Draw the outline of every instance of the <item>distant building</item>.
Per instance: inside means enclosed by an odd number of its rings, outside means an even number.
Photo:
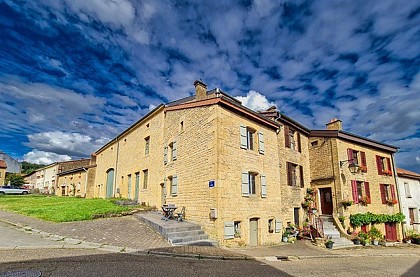
[[[401,208],[402,212],[406,217],[406,222],[404,227],[409,230],[413,230],[420,231],[420,221],[419,217],[420,207],[420,174],[403,169],[399,168],[397,169],[398,177],[398,183],[397,181],[398,192],[400,196]]]
[[[4,181],[7,167],[6,162],[2,160],[0,160],[0,186],[3,186],[4,185]]]
[[[5,153],[1,151],[0,152],[0,160],[2,160],[6,163],[7,167],[6,172],[9,173],[20,173],[21,171],[21,165],[19,161],[11,157]]]

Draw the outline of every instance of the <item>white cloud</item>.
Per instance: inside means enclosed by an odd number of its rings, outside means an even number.
[[[250,90],[247,95],[243,97],[241,96],[236,97],[237,100],[241,101],[243,105],[255,111],[259,111],[266,110],[272,106],[275,106],[275,103],[271,102],[269,102],[267,98],[265,96],[254,90]]]
[[[59,155],[55,153],[49,152],[41,151],[34,149],[34,150],[29,152],[23,156],[23,160],[32,163],[39,164],[43,164],[45,165],[60,161],[67,161],[71,160],[71,157],[67,155]]]
[[[69,133],[58,131],[50,132],[39,133],[28,135],[29,142],[27,146],[43,151],[51,152],[64,155],[80,157],[80,156],[84,157],[89,156],[93,152],[101,147],[101,146],[110,139],[105,138],[101,138],[96,140],[87,135],[82,135],[78,133]]]

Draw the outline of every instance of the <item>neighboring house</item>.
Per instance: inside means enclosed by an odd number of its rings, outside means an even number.
[[[38,175],[38,171],[34,171],[24,176],[25,184],[29,185],[29,189],[33,190],[34,189],[36,188],[36,184],[38,179],[37,180]]]
[[[37,179],[35,187],[37,189],[39,189],[39,192],[47,194],[55,194],[58,188],[57,183],[57,174],[66,171],[76,168],[90,165],[90,159],[79,159],[81,160],[76,160],[61,162],[56,162],[37,170]],[[61,190],[57,193],[61,194]]]
[[[7,168],[6,162],[4,160],[0,160],[0,186],[3,186],[5,181],[5,177]]]
[[[0,160],[2,160],[6,163],[7,167],[6,173],[20,173],[21,171],[21,165],[19,161],[11,157],[5,153],[1,151],[0,152]]]
[[[305,215],[301,208],[301,203],[308,187],[310,187],[308,140],[309,130],[272,110],[262,115],[242,106],[240,102],[218,89],[207,91],[206,85],[198,80],[194,83],[196,91],[195,95],[159,106],[93,154],[96,161],[96,178],[94,184],[89,183],[90,190],[87,197],[121,197],[133,199],[147,205],[159,207],[166,203],[174,204],[179,207],[186,207],[186,219],[199,223],[209,235],[224,244],[243,243],[250,245],[260,245],[280,242],[283,227],[289,222],[301,225]]]
[[[399,168],[397,169],[398,177],[398,181],[397,185],[400,198],[400,204],[402,211],[406,217],[405,228],[411,230],[415,230],[420,233],[420,219],[419,215],[420,211],[420,174],[403,169]]]
[[[89,180],[88,178],[93,178],[94,182],[94,172],[90,171],[90,177],[89,177],[88,173],[89,168],[94,167],[89,165],[84,167],[80,167],[57,173],[57,186],[56,195],[61,196],[69,196],[86,197],[87,185]]]
[[[377,214],[395,214],[400,212],[396,187],[396,178],[393,155],[398,149],[396,147],[375,141],[342,131],[342,124],[340,120],[335,119],[327,124],[327,130],[314,130],[310,131],[309,147],[311,170],[311,185],[317,192],[317,199],[318,209],[321,214],[333,215],[336,219],[340,216],[346,216],[346,226],[349,226],[349,215],[369,212]],[[402,240],[402,233],[401,224],[387,223],[375,225],[389,241]],[[347,208],[343,207],[343,201],[353,201],[353,205]],[[362,226],[361,230],[368,231],[371,226]]]

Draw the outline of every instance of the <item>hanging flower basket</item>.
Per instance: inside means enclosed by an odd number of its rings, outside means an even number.
[[[343,200],[341,203],[344,208],[347,209],[347,207],[351,206],[352,204],[353,206],[353,201],[351,200]]]
[[[395,199],[391,199],[387,201],[387,204],[390,206],[395,206],[393,205],[397,204],[397,200]]]

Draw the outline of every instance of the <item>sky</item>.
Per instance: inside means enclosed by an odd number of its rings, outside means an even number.
[[[159,104],[194,94],[193,80],[202,79],[210,89],[218,87],[241,100],[243,104],[255,110],[265,109],[274,104],[281,111],[311,129],[323,129],[331,118],[340,118],[346,131],[400,147],[396,160],[398,166],[420,173],[420,2],[411,0],[289,1],[250,0],[246,1],[205,1],[53,0],[19,1],[0,0],[0,150],[20,160],[44,164],[88,156]]]

